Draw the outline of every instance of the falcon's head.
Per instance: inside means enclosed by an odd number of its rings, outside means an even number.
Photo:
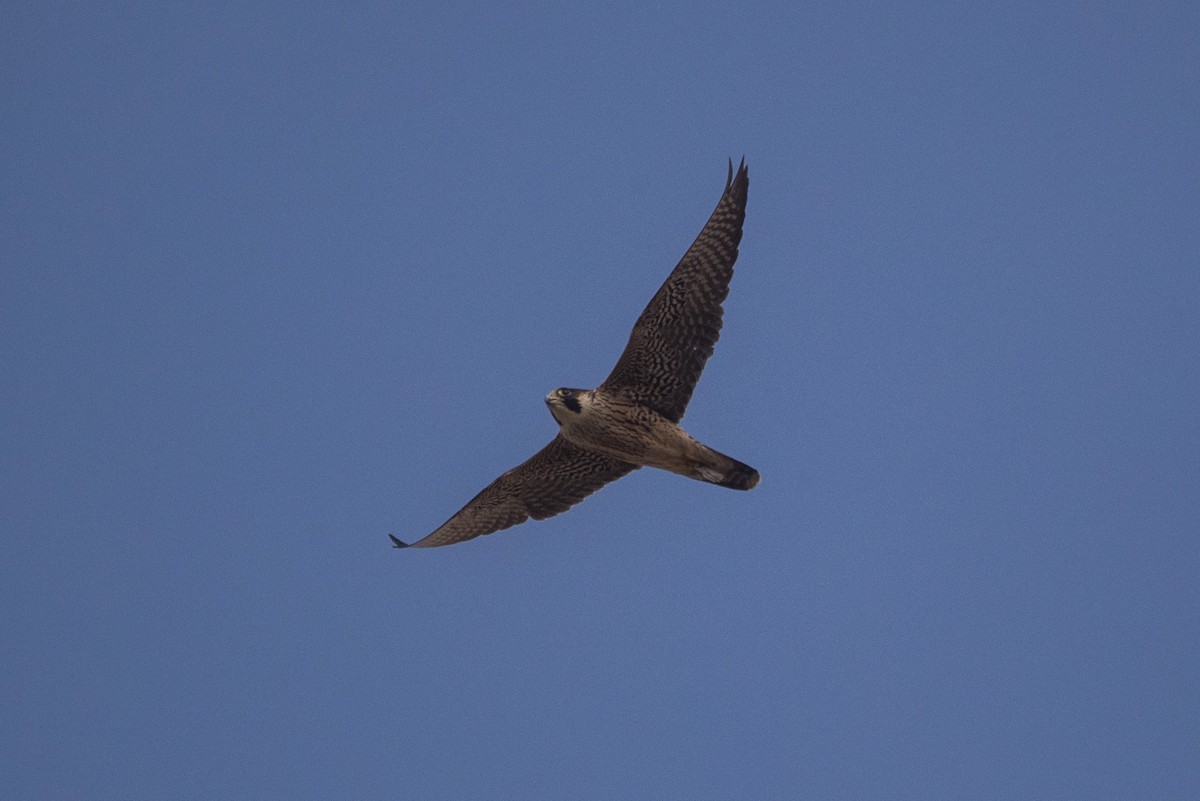
[[[591,391],[586,390],[567,388],[559,388],[547,395],[545,401],[555,419],[561,425],[572,420],[583,411],[584,405],[590,402]]]

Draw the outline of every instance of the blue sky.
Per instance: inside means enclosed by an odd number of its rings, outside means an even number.
[[[1191,3],[860,4],[449,4],[8,4],[0,30],[0,409],[0,693],[4,783],[13,798],[571,798],[1185,799],[1200,785],[1200,376],[1200,21]],[[759,469],[762,485],[743,494],[643,469],[556,518],[449,548],[401,553],[385,537],[427,534],[493,478],[540,448],[556,430],[541,397],[554,386],[595,386],[610,370],[639,312],[705,221],[723,187],[727,158],[746,155],[751,177],[747,224],[722,336],[684,420],[695,436]]]

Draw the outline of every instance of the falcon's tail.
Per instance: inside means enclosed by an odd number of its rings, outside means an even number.
[[[748,490],[754,488],[760,481],[759,472],[745,464],[732,459],[734,466],[726,473],[723,480],[717,483],[721,486],[739,490]]]
[[[706,446],[701,446],[704,451],[704,462],[698,465],[691,477],[721,486],[739,490],[748,490],[753,488],[759,483],[760,477],[758,472],[750,466]]]

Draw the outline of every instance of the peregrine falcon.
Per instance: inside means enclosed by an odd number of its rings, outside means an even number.
[[[731,160],[724,193],[701,232],[636,321],[627,345],[608,378],[594,390],[558,388],[544,398],[560,430],[554,439],[530,459],[500,476],[438,529],[410,545],[389,534],[396,548],[443,546],[467,540],[520,524],[531,517],[538,521],[563,512],[598,489],[640,467],[651,466],[729,488],[748,491],[759,483],[758,471],[695,440],[679,424],[698,380],[719,336],[723,317],[722,301],[727,296],[742,233],[749,175],[743,159],[735,175]]]

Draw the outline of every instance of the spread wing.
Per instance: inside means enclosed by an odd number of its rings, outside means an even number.
[[[500,476],[434,532],[411,544],[412,547],[433,547],[452,544],[511,527],[530,518],[541,520],[563,512],[600,488],[634,470],[637,466],[573,445],[559,435],[530,459]],[[397,548],[410,546],[389,534]]]
[[[731,162],[725,191],[710,218],[696,239],[637,320],[624,351],[602,388],[652,408],[676,423],[682,417],[701,373],[719,337],[723,312],[721,304],[727,295],[742,233],[748,186],[748,173],[743,159],[735,176]]]

